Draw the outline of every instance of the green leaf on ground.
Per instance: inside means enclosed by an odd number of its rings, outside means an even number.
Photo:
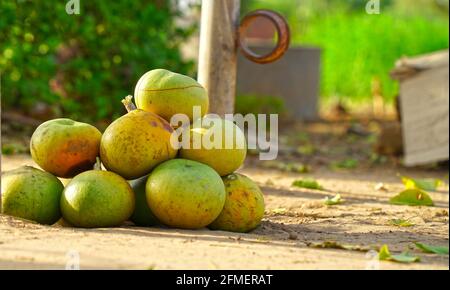
[[[383,245],[380,249],[378,255],[379,260],[381,260],[381,261],[389,259],[391,256],[391,254],[389,250],[387,245]]]
[[[420,257],[413,256],[406,252],[397,255],[393,255],[391,254],[387,245],[383,245],[380,249],[378,255],[379,260],[382,261],[389,261],[401,263],[409,263],[420,262]]]
[[[433,246],[424,244],[417,242],[415,244],[417,248],[418,248],[424,252],[425,253],[432,253],[442,255],[448,255],[449,253],[449,249],[448,247],[440,246]]]
[[[375,144],[378,140],[378,136],[375,134],[370,134],[365,138],[365,142],[369,144]]]
[[[307,173],[311,171],[310,167],[307,165],[300,163],[288,163],[277,161],[268,161],[262,163],[262,166],[266,168],[275,169],[288,172],[303,173]]]
[[[305,144],[307,145],[302,145],[297,147],[297,153],[307,156],[312,155],[316,152],[316,148],[311,144]]]
[[[415,225],[415,224],[409,221],[410,220],[400,219],[392,219],[390,222],[392,225],[402,227],[411,227]]]
[[[391,198],[389,202],[392,204],[398,205],[421,206],[433,206],[434,204],[430,196],[425,192],[421,190],[417,189],[408,189]]]
[[[420,262],[420,257],[410,255],[408,252],[403,252],[403,253],[396,255],[392,255],[389,260],[396,262],[403,263],[409,263]]]
[[[369,157],[369,160],[372,165],[383,164],[387,162],[388,160],[388,158],[386,156],[380,155],[375,152],[372,152]]]
[[[335,195],[333,198],[326,197],[324,201],[324,204],[329,206],[333,205],[337,205],[342,203],[343,201],[343,199],[342,199],[340,194]]]
[[[315,243],[307,243],[307,246],[312,248],[333,249],[340,249],[344,250],[357,251],[366,252],[370,250],[370,248],[364,246],[356,245],[341,244],[335,241],[323,241],[325,242]]]
[[[255,242],[262,243],[270,243],[272,241],[271,237],[267,236],[258,236],[255,241]]]
[[[290,163],[285,166],[284,170],[288,172],[303,173],[307,173],[311,171],[310,167],[307,165],[306,165],[299,163]]]
[[[355,159],[351,158],[350,159],[346,159],[341,161],[335,162],[332,163],[331,166],[332,169],[354,169],[359,166],[359,161]]]
[[[297,137],[300,142],[308,142],[310,139],[310,135],[306,132],[302,132],[298,133]]]
[[[402,179],[402,183],[405,185],[406,189],[418,189],[428,191],[436,191],[438,187],[442,185],[443,181],[439,179],[415,179],[403,176],[400,178]]]
[[[10,155],[14,154],[15,150],[13,147],[7,145],[3,145],[2,148],[2,154],[5,155]]]
[[[300,180],[295,180],[292,184],[292,186],[302,188],[310,189],[323,190],[323,188],[316,180],[312,179],[304,179],[302,180],[298,179]]]

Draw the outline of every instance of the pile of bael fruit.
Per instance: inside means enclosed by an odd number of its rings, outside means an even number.
[[[33,160],[45,171],[27,166],[6,172],[1,176],[2,213],[46,224],[52,224],[59,221],[72,226],[89,228],[119,226],[129,219],[139,226],[165,225],[178,228],[195,229],[207,226],[211,229],[241,232],[248,232],[259,225],[264,213],[264,201],[262,192],[252,180],[245,176],[234,172],[243,164],[246,156],[245,135],[233,122],[223,119],[215,119],[214,126],[196,127],[194,123],[211,117],[203,115],[208,111],[209,100],[205,89],[192,78],[162,69],[148,71],[141,77],[135,88],[136,107],[128,96],[123,102],[129,113],[112,122],[103,134],[93,126],[68,119],[58,119],[47,121],[38,127],[31,138],[30,149]],[[201,137],[210,134],[211,130],[232,131],[234,137],[233,144],[244,141],[244,148],[231,147],[219,148],[179,148],[173,146],[172,133],[180,128],[188,131],[190,137],[196,135]],[[189,118],[189,126],[174,128],[168,122],[172,116],[181,113]],[[193,106],[201,106],[202,118],[193,121]],[[71,179],[65,187],[57,177]]]

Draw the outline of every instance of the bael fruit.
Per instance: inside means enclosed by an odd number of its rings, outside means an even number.
[[[60,180],[51,174],[29,166],[23,166],[14,170],[8,171],[2,174],[1,183],[1,195],[2,213],[26,219],[35,221],[42,224],[52,224],[58,221],[61,216],[59,204],[61,195],[64,187]]]
[[[82,173],[74,177],[65,188],[62,195],[60,204],[63,218],[70,224],[79,227],[93,228],[96,227],[107,227],[118,226],[128,219],[134,211],[135,203],[135,197],[132,189],[127,181],[115,173],[101,170],[91,170]]]
[[[177,153],[176,147],[172,146],[170,139],[173,130],[169,123],[157,115],[136,108],[131,101],[132,96],[128,96],[123,102],[127,108],[128,113],[114,121],[105,131],[102,137],[100,145],[100,154],[101,160],[105,168],[116,173],[129,180],[136,179],[148,174],[155,166],[164,161],[174,158]]]
[[[260,189],[252,180],[245,176],[240,174],[234,173],[223,178],[227,194],[227,195],[224,207],[222,211],[215,221],[209,225],[209,229],[237,232],[247,232],[255,228],[259,225],[264,214],[264,210],[265,208],[263,195]]]
[[[209,166],[193,161],[181,159],[174,159],[157,166],[149,176],[146,186],[147,201],[150,208],[159,221],[169,226],[190,229],[202,228],[211,223],[221,213],[225,200],[225,190],[223,182],[219,175]]]
[[[36,129],[31,138],[30,145],[31,156],[36,163],[43,169],[59,177],[70,178],[82,172],[92,168],[98,155],[101,136],[100,131],[93,126],[88,124],[74,121],[70,119],[55,119],[43,123]]]
[[[136,180],[130,181],[130,184],[135,194],[136,203],[134,211],[130,219],[135,225],[140,226],[144,226],[144,227],[157,225],[159,223],[157,219],[154,215],[149,207],[147,202],[145,189],[148,176],[146,176]]]
[[[180,151],[180,157],[183,158],[200,162],[210,166],[218,172],[221,177],[232,173],[240,167],[245,160],[247,151],[245,136],[240,128],[231,121],[219,118],[205,117],[194,122],[190,130],[189,146],[186,147],[184,142]],[[194,146],[196,137],[203,142],[198,149]],[[230,141],[230,146],[226,148],[226,140],[228,137]],[[213,146],[209,146],[206,144],[210,139]],[[217,138],[220,138],[215,146],[213,145]],[[182,138],[187,137],[182,135]]]
[[[171,117],[176,114],[184,114],[188,116],[192,122],[193,118],[193,106],[200,106],[202,116],[207,113],[209,104],[208,96],[206,90],[195,80],[187,76],[161,69],[155,69],[144,74],[139,80],[135,88],[135,98],[137,107],[144,110],[157,114],[161,116],[169,122]]]

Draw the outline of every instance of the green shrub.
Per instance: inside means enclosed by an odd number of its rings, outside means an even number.
[[[390,72],[394,67],[396,60],[404,56],[413,56],[448,48],[448,25],[448,20],[429,18],[416,15],[401,17],[392,12],[388,12],[378,15],[354,14],[350,15],[340,14],[330,14],[311,23],[305,35],[296,37],[297,41],[323,47],[323,70],[321,92],[323,96],[349,98],[353,100],[366,100],[372,97],[372,81],[380,80],[382,93],[387,101],[392,101],[398,93],[398,83],[390,78]]]
[[[372,93],[372,83],[375,79],[380,81],[383,95],[387,101],[392,101],[398,92],[397,82],[390,79],[389,72],[394,66],[396,60],[404,56],[412,56],[449,48],[448,1],[416,0],[381,0],[381,15],[367,15],[364,9],[369,0],[249,0],[243,2],[244,13],[258,8],[266,8],[275,10],[283,14],[289,22],[291,28],[293,45],[319,46],[323,49],[323,62],[321,81],[321,95],[326,98],[340,98],[352,101],[365,101],[370,100]]]
[[[239,95],[236,97],[235,108],[235,112],[245,115],[248,114],[255,114],[253,115],[262,114],[281,114],[285,113],[285,105],[283,99],[276,97],[270,96],[248,95]]]
[[[193,30],[191,27],[183,28],[175,27],[174,18],[181,13],[175,10],[172,1],[159,0],[147,1],[81,1],[80,15],[68,15],[65,10],[66,1],[22,0],[1,0],[0,5],[0,72],[2,79],[2,107],[7,110],[13,107],[26,112],[39,101],[50,104],[53,110],[69,117],[89,121],[114,118],[125,112],[119,100],[134,91],[134,86],[141,75],[150,69],[162,67],[185,74],[192,74],[192,63],[183,61],[180,55],[179,46]]]

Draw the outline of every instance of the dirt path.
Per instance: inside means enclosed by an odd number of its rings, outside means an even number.
[[[265,218],[261,227],[249,234],[236,234],[205,229],[194,231],[160,228],[141,228],[130,225],[109,229],[77,229],[58,226],[43,226],[0,215],[0,268],[64,268],[79,258],[81,268],[162,269],[248,269],[363,269],[367,268],[394,269],[449,269],[449,257],[421,253],[410,246],[415,241],[436,245],[448,245],[449,196],[448,187],[441,188],[439,192],[430,193],[436,203],[436,207],[409,207],[388,205],[387,200],[403,188],[397,176],[397,170],[384,168],[366,170],[336,171],[321,167],[306,176],[316,178],[328,191],[297,189],[290,186],[293,180],[305,176],[296,174],[252,167],[248,165],[241,171],[257,181],[264,191],[267,206]],[[367,252],[333,249],[322,249],[311,247],[311,243],[320,243],[326,241],[334,241],[344,245],[348,244],[369,249],[386,243],[395,254],[409,248],[412,253],[421,257],[421,262],[407,265],[388,262],[377,263]],[[34,165],[27,155],[17,155],[2,157],[2,171],[25,164]],[[443,178],[447,173],[443,171],[402,170],[402,174],[423,178],[428,177]],[[323,197],[340,193],[346,201],[342,205],[328,207],[323,205]],[[399,218],[410,219],[416,226],[403,228],[391,225],[390,220]],[[387,191],[378,191],[373,188],[379,181],[385,184]]]

